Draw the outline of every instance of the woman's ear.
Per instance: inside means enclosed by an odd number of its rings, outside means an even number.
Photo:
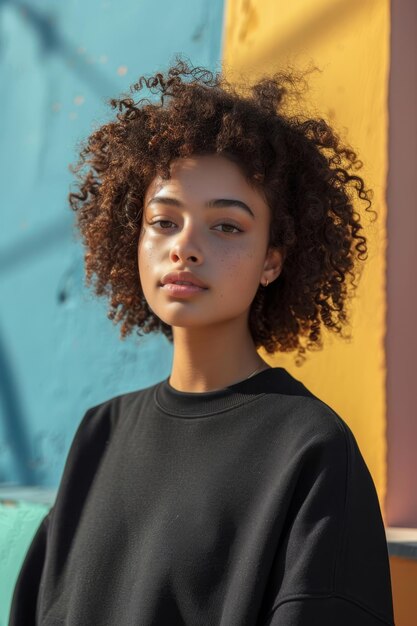
[[[268,284],[272,283],[280,275],[285,259],[285,252],[284,248],[280,248],[269,246],[264,265],[261,281],[268,280]]]

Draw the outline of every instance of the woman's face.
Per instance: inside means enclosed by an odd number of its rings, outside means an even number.
[[[153,312],[168,325],[182,327],[201,327],[223,322],[248,315],[250,306],[260,285],[267,277],[270,283],[278,274],[281,263],[280,253],[272,248],[267,256],[270,211],[262,196],[248,184],[238,166],[224,157],[217,155],[208,155],[175,160],[171,165],[171,177],[168,181],[156,176],[146,191],[143,210],[142,231],[138,245],[138,264],[141,284],[145,298]],[[175,288],[160,284],[165,274],[177,271],[189,271],[207,287],[183,293],[174,293]]]

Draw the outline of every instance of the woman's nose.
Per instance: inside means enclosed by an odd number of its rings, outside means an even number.
[[[194,262],[198,261],[202,262],[203,256],[198,234],[195,228],[189,226],[189,227],[183,229],[177,236],[172,238],[172,246],[170,252],[170,256],[174,261],[181,260],[186,260],[191,257]]]

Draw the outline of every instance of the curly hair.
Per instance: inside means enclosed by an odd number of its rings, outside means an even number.
[[[292,114],[288,105],[296,86],[304,76],[288,68],[258,79],[254,84],[240,87],[227,81],[222,72],[214,73],[202,67],[195,67],[177,56],[173,65],[164,73],[141,77],[130,88],[131,93],[140,91],[145,85],[152,94],[159,94],[159,100],[143,98],[136,102],[127,94],[108,102],[118,112],[113,120],[100,126],[81,144],[77,164],[68,166],[76,178],[77,189],[69,194],[70,207],[76,212],[76,225],[85,247],[86,286],[94,286],[95,294],[109,298],[108,318],[121,325],[120,335],[122,339],[135,329],[138,335],[160,330],[172,343],[172,327],[164,322],[151,310],[143,294],[137,263],[137,246],[142,230],[143,201],[147,187],[156,175],[169,179],[171,160],[194,155],[221,154],[238,164],[246,180],[265,197],[271,212],[269,244],[285,251],[285,260],[279,277],[266,289],[260,285],[249,311],[250,332],[256,348],[263,347],[267,353],[297,351],[295,363],[301,366],[307,350],[322,349],[322,325],[343,336],[343,327],[349,323],[346,302],[358,286],[355,281],[361,270],[358,262],[367,259],[367,240],[362,233],[361,217],[354,207],[354,193],[370,207],[373,191],[365,190],[363,178],[347,170],[357,170],[363,165],[351,148],[342,144],[339,137],[326,121]]]

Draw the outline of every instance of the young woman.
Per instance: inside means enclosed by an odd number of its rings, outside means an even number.
[[[308,349],[320,348],[322,325],[340,334],[346,322],[347,282],[354,279],[368,249],[351,191],[371,205],[361,177],[347,171],[360,165],[354,152],[341,145],[334,131],[322,120],[291,116],[285,109],[286,84],[295,84],[295,74],[281,72],[256,82],[244,95],[222,77],[179,60],[167,73],[139,79],[132,92],[146,86],[161,93],[160,103],[128,98],[110,101],[119,111],[117,118],[92,132],[75,168],[79,189],[69,197],[84,244],[87,281],[98,294],[110,297],[110,318],[121,323],[121,335],[162,331],[174,345],[171,376],[155,385],[109,399],[85,412],[71,446],[54,506],[42,522],[29,549],[15,588],[9,625],[125,626],[394,626],[389,565],[384,528],[375,487],[352,432],[342,418],[282,367],[270,367],[257,352],[261,346],[269,353],[296,351],[299,365]]]

